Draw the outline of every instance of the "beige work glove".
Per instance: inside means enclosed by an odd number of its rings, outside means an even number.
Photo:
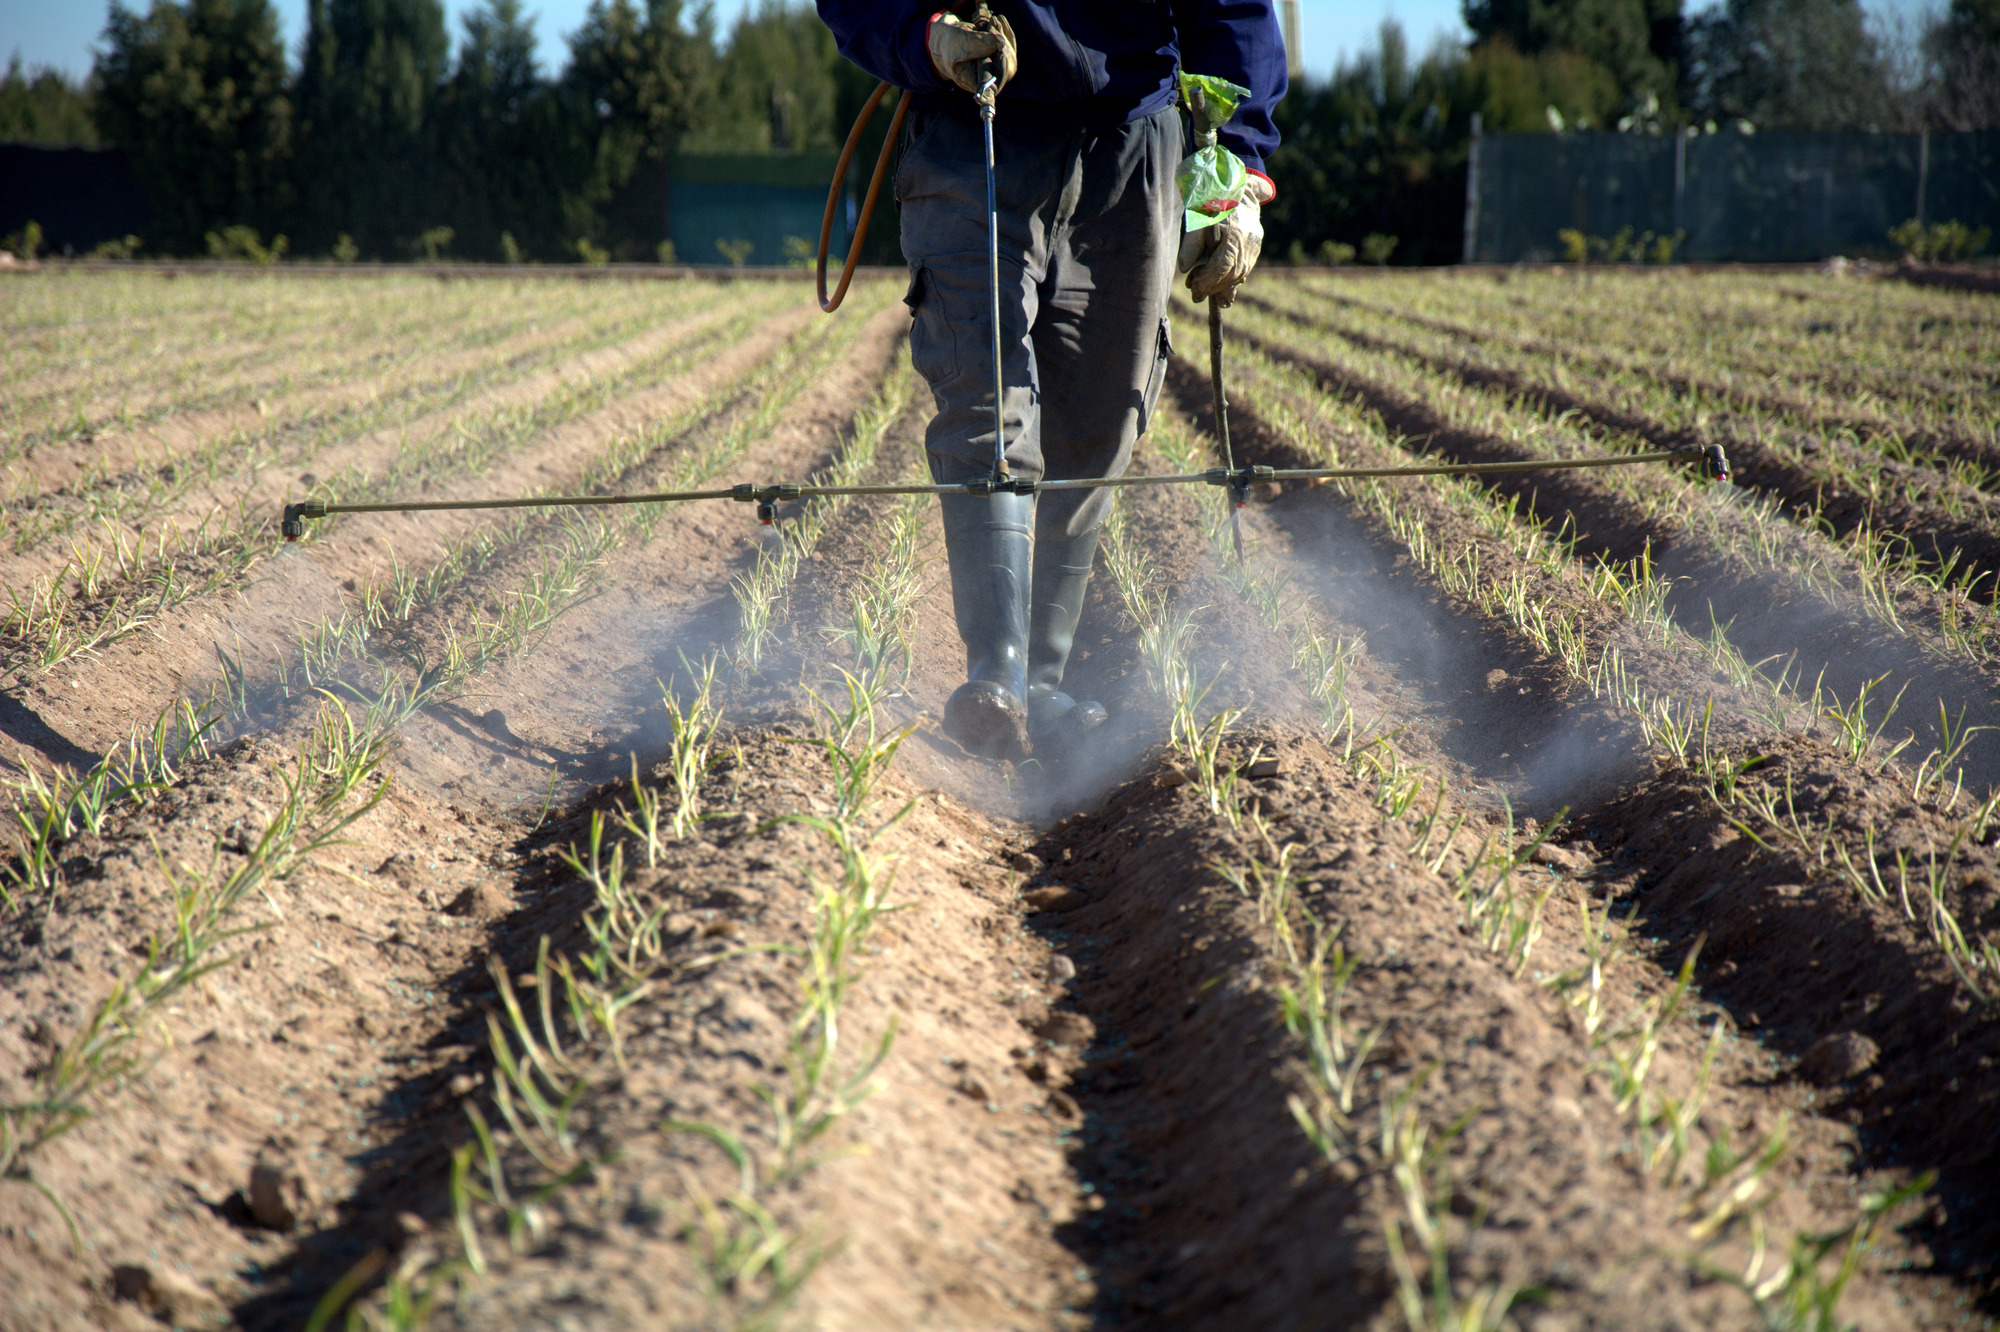
[[[1259,206],[1275,196],[1275,188],[1267,178],[1253,171],[1249,176],[1245,196],[1214,225],[1184,235],[1178,257],[1178,270],[1187,276],[1187,285],[1194,302],[1213,299],[1220,308],[1231,306],[1236,288],[1246,280],[1259,258],[1263,236]]]
[[[928,25],[927,42],[931,62],[939,76],[976,96],[979,91],[979,62],[997,56],[999,86],[1003,88],[1016,73],[1018,65],[1015,37],[1005,17],[982,10],[978,17],[968,21],[946,11],[934,16]]]

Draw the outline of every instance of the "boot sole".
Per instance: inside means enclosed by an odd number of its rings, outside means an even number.
[[[956,690],[946,704],[944,730],[964,748],[977,756],[998,759],[1018,759],[1026,753],[1026,710],[1000,686],[989,682],[973,681]]]
[[[1109,720],[1107,710],[1097,701],[1083,701],[1057,716],[1035,725],[1031,718],[1030,733],[1035,757],[1052,762],[1062,762],[1068,760],[1086,735]]]

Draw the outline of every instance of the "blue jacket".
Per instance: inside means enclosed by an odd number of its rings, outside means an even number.
[[[1003,111],[1033,121],[1107,127],[1147,117],[1175,101],[1175,68],[1231,80],[1252,90],[1219,139],[1258,171],[1279,140],[1270,112],[1287,90],[1286,60],[1273,0],[991,0],[992,9],[1008,18],[1018,43],[1019,72],[1002,93]],[[932,69],[926,44],[929,19],[945,6],[941,0],[818,0],[818,10],[847,58],[876,77],[919,94],[941,93],[950,86]]]

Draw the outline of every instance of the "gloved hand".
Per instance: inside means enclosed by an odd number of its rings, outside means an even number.
[[[997,56],[999,86],[1004,88],[1017,71],[1016,39],[1007,20],[982,6],[975,17],[968,21],[946,11],[932,16],[927,31],[927,45],[932,64],[939,76],[975,95],[979,92],[979,62]]]
[[[1275,187],[1268,177],[1254,171],[1249,174],[1245,196],[1214,225],[1184,235],[1178,257],[1178,271],[1187,275],[1187,285],[1194,302],[1213,299],[1220,308],[1232,305],[1235,289],[1248,277],[1259,257],[1263,235],[1259,205],[1275,197]]]

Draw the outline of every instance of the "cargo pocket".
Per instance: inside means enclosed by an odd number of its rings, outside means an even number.
[[[1166,369],[1173,352],[1169,319],[1163,316],[1160,321],[1156,343],[1156,353],[1144,388],[1137,433],[1142,437],[1145,433],[1163,387]]]
[[[955,335],[935,289],[936,276],[928,267],[920,265],[913,268],[910,284],[904,299],[913,316],[913,324],[909,335],[912,366],[934,389],[954,378],[957,372],[957,356]]]

